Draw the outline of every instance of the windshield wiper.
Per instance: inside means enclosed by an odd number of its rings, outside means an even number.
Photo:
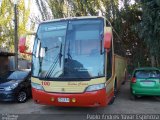
[[[38,52],[39,64],[39,68],[40,66],[38,74],[40,74],[42,70],[42,64],[43,58],[40,57],[40,53],[41,45],[41,41],[40,44]]]
[[[61,60],[63,55],[62,54],[62,43],[61,43],[59,55],[59,64],[61,68]]]
[[[101,32],[100,35],[100,52],[101,56],[103,53],[102,48],[103,48],[103,44],[102,41],[103,43],[103,39],[104,37],[103,32]]]
[[[56,68],[58,62],[58,60],[61,67],[61,59],[63,55],[62,54],[62,44],[61,42],[60,50],[58,54],[54,60],[51,66],[47,72],[46,76],[44,77],[46,78],[50,77]]]
[[[48,49],[46,46],[46,52],[47,52],[53,49],[59,48],[59,46],[55,46],[53,47]]]
[[[70,53],[70,41],[69,39],[68,49],[67,53],[68,59],[72,59],[72,57]]]

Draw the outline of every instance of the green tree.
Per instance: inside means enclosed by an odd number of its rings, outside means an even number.
[[[0,44],[2,47],[2,44],[6,45],[7,48],[9,48],[9,50],[13,52],[14,48],[14,41],[13,43],[14,39],[14,5],[12,1],[10,0],[2,0],[2,3],[0,7]],[[30,8],[25,8],[25,4],[24,0],[19,0],[18,5],[18,35],[19,36],[27,32],[27,28],[28,20],[30,12]],[[30,4],[30,1],[27,3]]]
[[[0,45],[3,45],[1,44],[7,42],[11,42],[12,39],[13,41],[13,31],[14,33],[13,28],[13,24],[12,26],[13,22],[13,13],[11,2],[10,0],[3,0],[0,7]]]
[[[142,20],[138,25],[137,30],[138,28],[139,36],[145,41],[146,45],[149,50],[152,66],[159,66],[160,62],[160,31],[160,1],[158,0],[143,0],[142,2],[141,0],[142,8],[142,12],[143,10],[142,16]]]
[[[130,65],[132,65],[135,67],[140,66],[144,66],[149,65],[148,62],[148,56],[153,53],[151,49],[156,49],[151,46],[149,48],[148,44],[149,43],[145,41],[148,39],[143,38],[146,37],[150,38],[144,34],[150,35],[146,33],[142,33],[142,30],[144,26],[142,26],[142,22],[144,21],[145,22],[143,10],[144,10],[144,3],[143,6],[141,1],[140,3],[139,0],[136,0],[134,4],[131,4],[131,0],[121,0],[122,3],[123,1],[123,7],[119,5],[119,0],[53,0],[47,0],[47,2],[44,1],[40,3],[44,5],[37,4],[39,8],[41,8],[47,3],[52,14],[53,19],[54,18],[59,18],[79,16],[98,15],[98,12],[101,12],[103,16],[105,16],[111,23],[117,33],[118,33],[119,37],[115,39],[114,37],[114,41],[115,47],[117,46],[121,46],[121,47],[117,49],[120,50],[124,52],[129,52],[130,54],[131,55],[127,57],[130,59]],[[153,2],[157,4],[157,6],[160,5],[160,4],[159,0],[156,0]],[[45,11],[45,9],[41,9],[43,14],[47,15]],[[156,25],[158,25],[158,17],[156,20]],[[147,27],[146,29],[150,30],[151,29]],[[158,47],[157,46],[156,51],[158,51]],[[145,37],[142,37],[141,38],[140,34],[143,36]],[[158,45],[160,43],[154,43]],[[37,1],[41,1],[43,0],[39,0]],[[150,12],[148,15],[149,16]],[[138,23],[138,28],[137,26]],[[156,36],[159,34],[155,35]],[[121,44],[119,45],[116,44]],[[155,57],[158,58],[160,57]]]

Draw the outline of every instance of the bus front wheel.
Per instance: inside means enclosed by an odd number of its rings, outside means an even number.
[[[112,105],[114,102],[117,95],[117,91],[116,82],[115,80],[114,91],[114,95],[111,99],[109,103],[109,105]]]

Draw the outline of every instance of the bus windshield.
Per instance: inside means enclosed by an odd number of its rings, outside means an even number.
[[[103,48],[101,45],[101,40],[103,39],[104,29],[104,23],[103,19],[83,19],[77,20],[79,19],[75,20],[69,20],[52,22],[44,23],[40,24],[35,41],[33,51],[32,68],[32,75],[36,77],[38,77],[55,80],[56,78],[60,79],[67,78],[71,79],[72,78],[76,78],[78,81],[78,78],[89,78],[100,77],[104,76],[104,58],[105,58],[104,54],[101,54],[101,47]]]

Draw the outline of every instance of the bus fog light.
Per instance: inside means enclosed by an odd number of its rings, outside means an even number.
[[[76,99],[74,98],[72,98],[72,102],[75,103],[76,101]]]
[[[55,99],[53,98],[51,98],[51,102],[54,102]]]

